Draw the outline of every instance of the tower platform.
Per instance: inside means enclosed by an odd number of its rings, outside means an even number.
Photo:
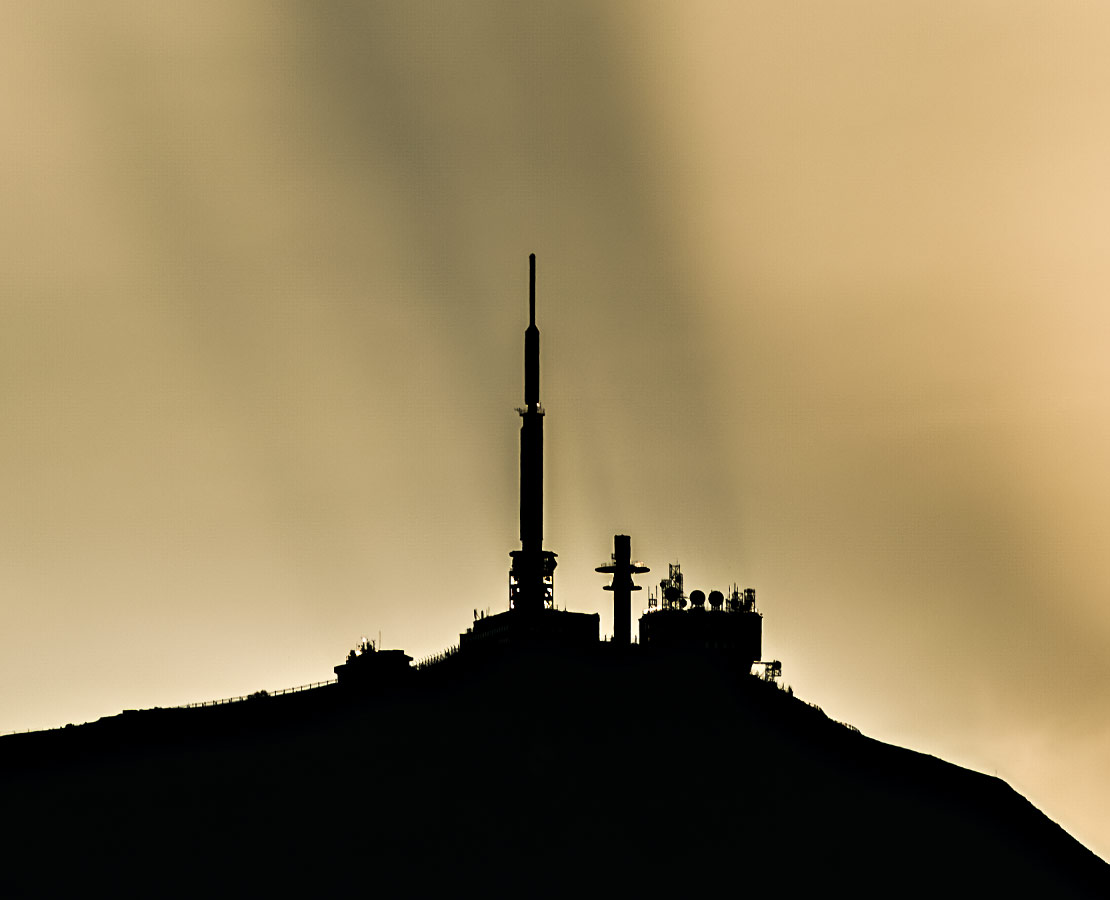
[[[539,645],[555,645],[563,647],[593,647],[598,644],[600,633],[600,616],[596,613],[581,613],[555,609],[545,609],[526,612],[513,609],[502,613],[476,619],[472,627],[460,635],[459,648],[461,654],[494,650],[500,648]]]

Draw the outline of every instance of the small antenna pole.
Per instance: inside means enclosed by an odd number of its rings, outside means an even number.
[[[535,287],[536,265],[536,258],[534,252],[529,256],[530,270],[530,326],[535,326],[535,306],[536,302]]]

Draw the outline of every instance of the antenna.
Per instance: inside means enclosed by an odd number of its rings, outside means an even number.
[[[528,614],[554,608],[552,574],[555,567],[555,553],[542,549],[543,497],[543,423],[544,411],[540,401],[540,335],[536,322],[536,300],[535,293],[536,261],[535,254],[529,254],[529,323],[524,336],[524,407],[517,410],[522,417],[520,443],[520,529],[521,549],[509,552],[513,561],[510,572],[510,607]]]
[[[529,255],[530,275],[530,327],[535,327],[535,304],[536,300],[535,289],[536,263],[536,258],[534,253]]]

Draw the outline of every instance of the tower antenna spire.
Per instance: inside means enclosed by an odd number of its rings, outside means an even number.
[[[536,258],[534,253],[529,255],[530,271],[530,286],[529,290],[530,314],[530,327],[535,327],[535,317],[536,299],[535,288],[536,266]]]
[[[520,530],[521,550],[510,553],[513,561],[510,576],[510,602],[513,609],[524,611],[540,611],[553,605],[553,571],[555,567],[555,554],[542,548],[543,498],[543,410],[539,397],[540,376],[539,367],[539,332],[536,322],[535,272],[535,254],[529,254],[529,324],[525,332],[524,391],[525,406],[519,410],[522,420],[520,443]]]

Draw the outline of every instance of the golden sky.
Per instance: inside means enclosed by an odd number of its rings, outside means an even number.
[[[475,608],[506,608],[508,551],[517,545],[516,466],[528,252],[537,253],[547,451],[547,546],[559,553],[558,603],[612,619],[598,574],[616,532],[628,532],[654,583],[677,558],[692,590],[754,585],[766,617],[764,646],[799,695],[873,736],[1000,776],[1103,857],[1110,857],[1110,553],[1110,256],[1104,249],[1110,198],[1110,10],[1080,2],[520,3],[467,4],[25,3],[0,8],[0,247],[0,591],[0,732],[323,680],[362,633],[422,657],[454,643]]]

